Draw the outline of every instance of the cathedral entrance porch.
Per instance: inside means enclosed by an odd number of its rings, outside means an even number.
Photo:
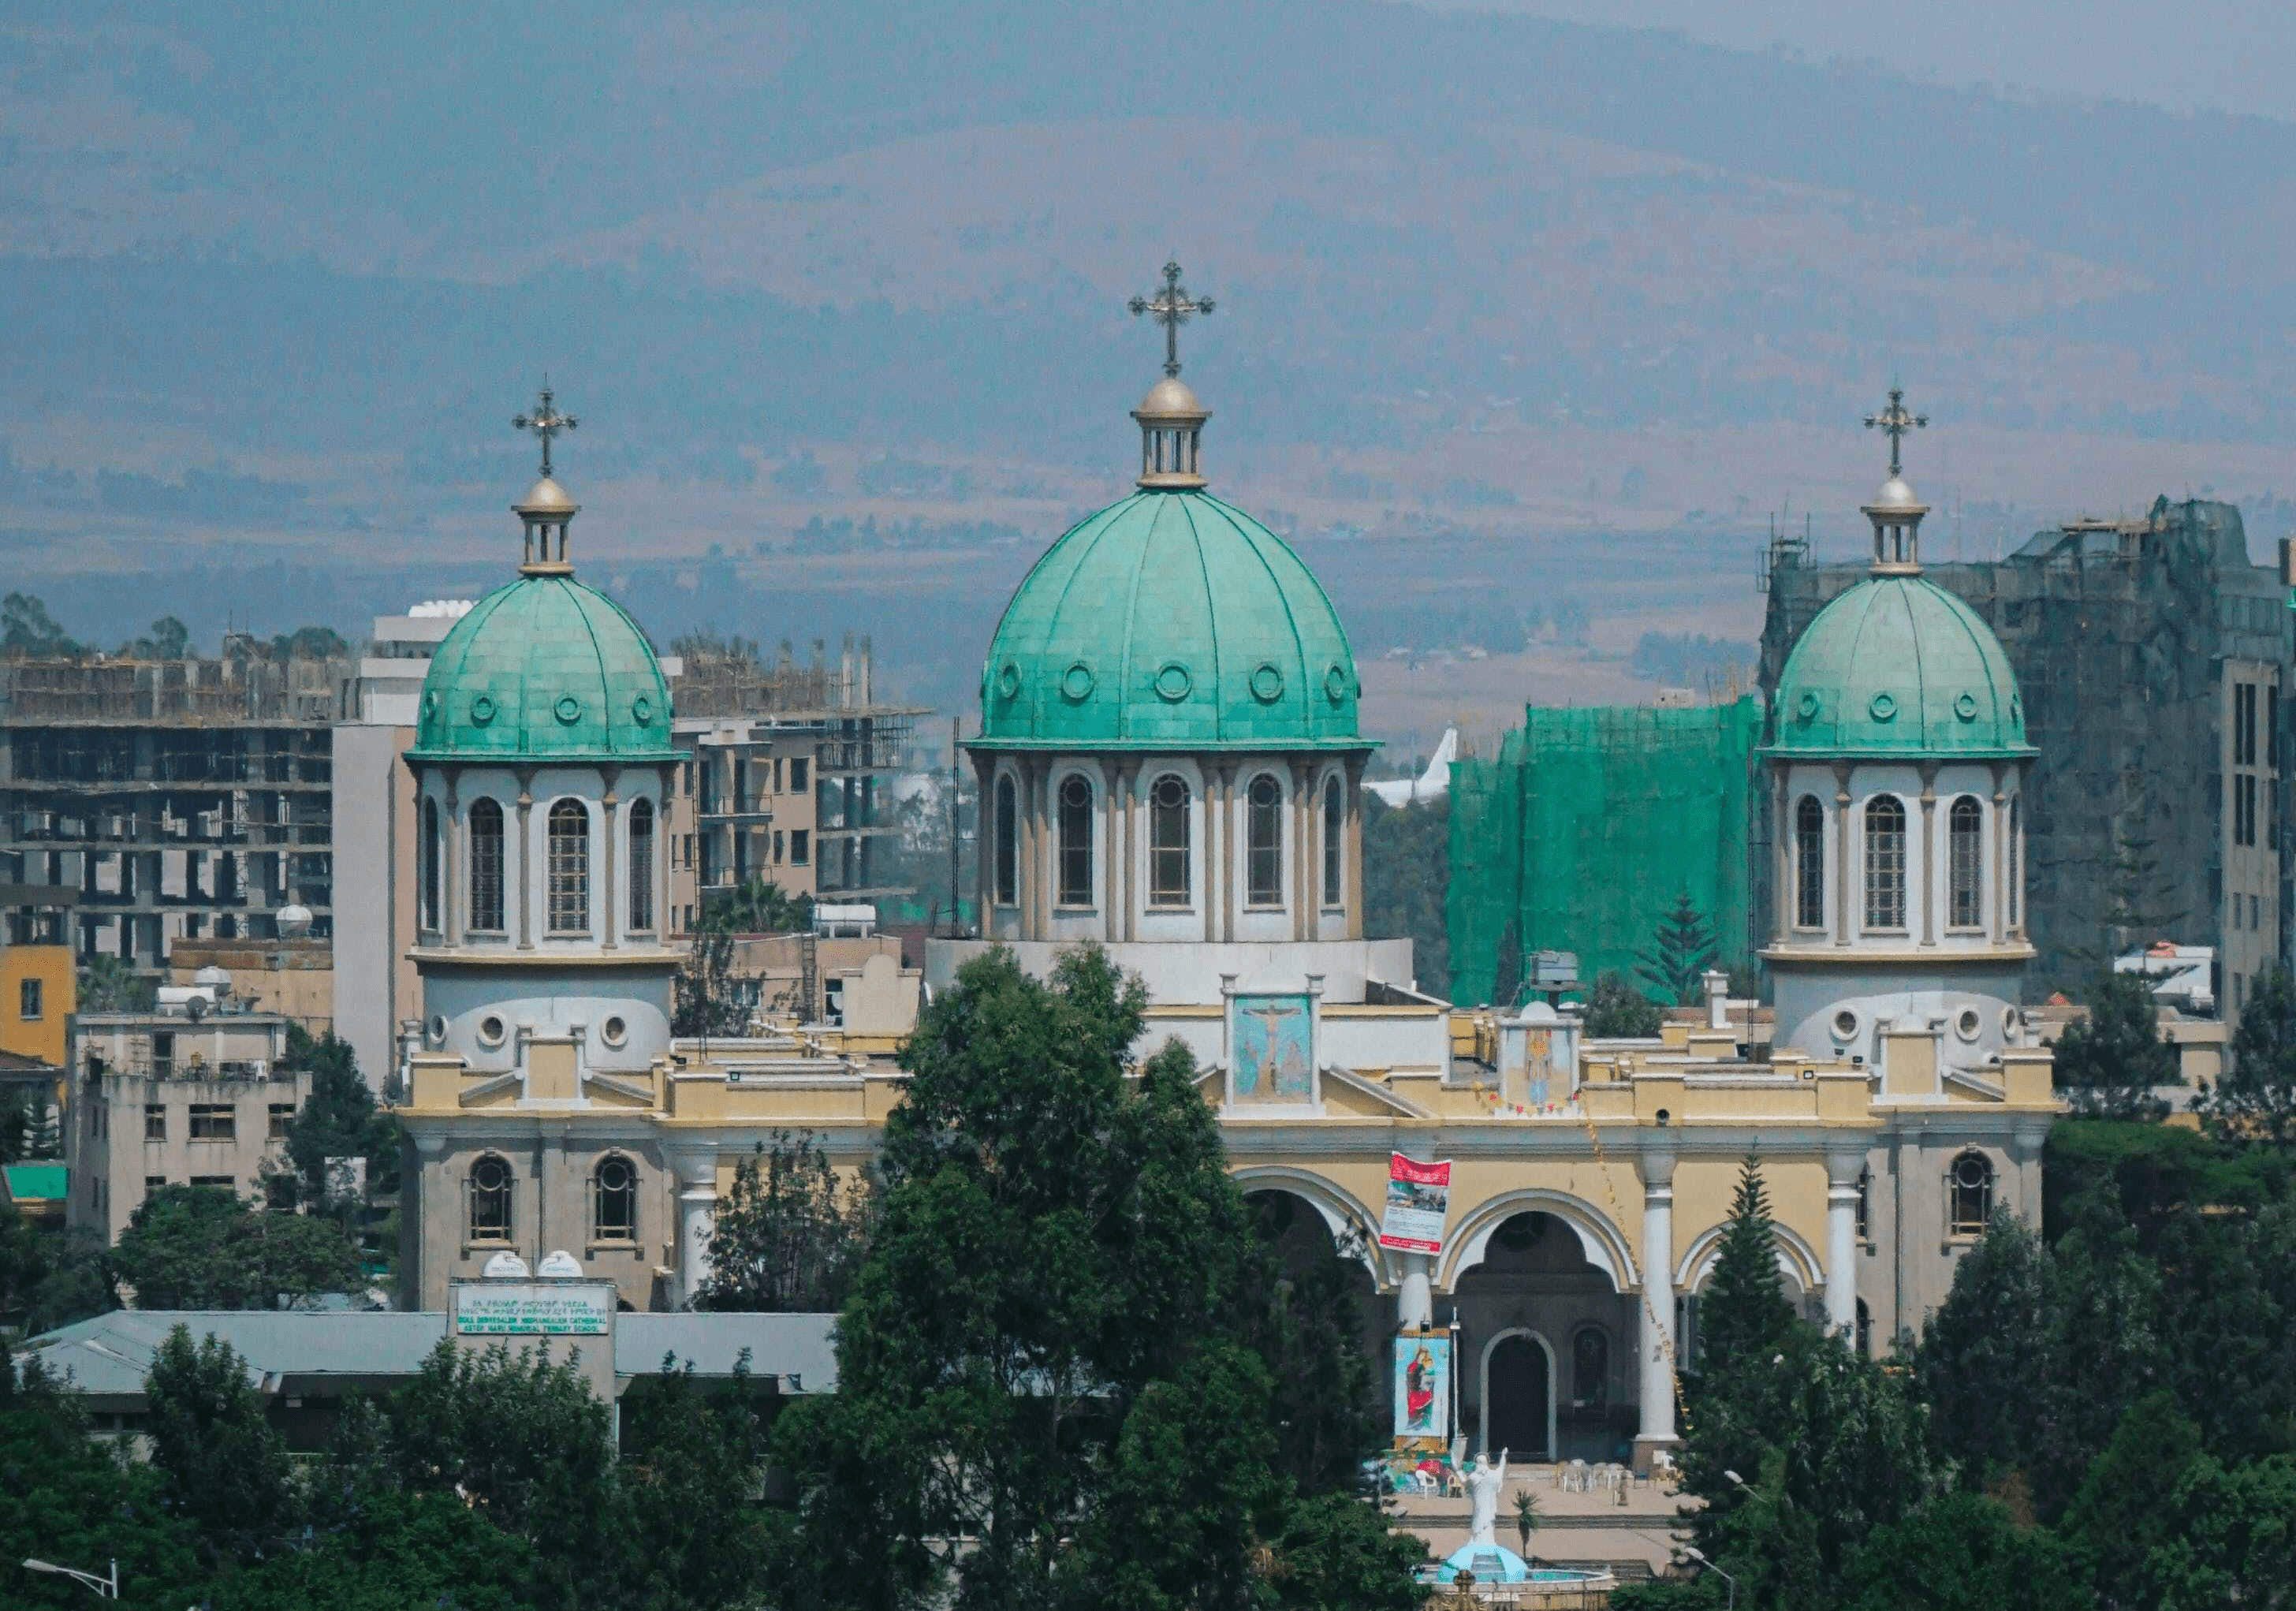
[[[1453,1295],[1464,1373],[1461,1427],[1476,1450],[1526,1461],[1595,1463],[1631,1459],[1639,1419],[1627,1367],[1636,1355],[1637,1300],[1588,1259],[1576,1232],[1553,1213],[1529,1212],[1513,1214],[1493,1231],[1480,1262],[1457,1279]]]

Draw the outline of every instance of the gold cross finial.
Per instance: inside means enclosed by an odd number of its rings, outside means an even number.
[[[537,404],[532,414],[521,414],[513,417],[513,428],[532,432],[541,441],[540,474],[546,479],[552,475],[551,445],[553,438],[561,432],[576,430],[578,421],[573,416],[559,413],[554,407],[554,394],[545,378],[538,392]]]
[[[1165,328],[1168,352],[1163,370],[1167,376],[1177,377],[1181,368],[1177,351],[1177,328],[1193,316],[1209,316],[1214,311],[1215,302],[1210,298],[1192,300],[1181,282],[1182,268],[1176,260],[1170,260],[1163,267],[1164,288],[1152,299],[1135,295],[1127,306],[1134,316],[1152,315]]]
[[[1889,405],[1880,415],[1866,416],[1864,423],[1867,429],[1881,429],[1890,440],[1890,476],[1896,478],[1901,475],[1900,447],[1903,438],[1915,430],[1927,426],[1926,415],[1909,413],[1903,406],[1903,389],[1894,384],[1889,390]]]

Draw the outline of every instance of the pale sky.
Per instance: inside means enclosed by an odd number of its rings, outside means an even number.
[[[1496,12],[1627,27],[1672,29],[1708,43],[1736,49],[1786,49],[1814,58],[1844,57],[1884,62],[1908,74],[1949,83],[2145,102],[2182,110],[2207,110],[2289,119],[2296,111],[2296,12],[2284,0],[1923,0],[1921,4],[1877,0],[1416,0],[1430,8],[1455,12]]]

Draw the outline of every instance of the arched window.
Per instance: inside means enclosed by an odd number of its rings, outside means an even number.
[[[1906,926],[1906,814],[1904,805],[1893,796],[1881,795],[1869,801],[1865,813],[1865,842],[1866,927],[1870,930],[1903,930]]]
[[[1150,793],[1150,904],[1185,907],[1191,900],[1191,865],[1190,791],[1185,782],[1176,775],[1159,777]]]
[[[1323,903],[1327,906],[1340,906],[1343,900],[1343,869],[1344,796],[1341,779],[1335,776],[1327,779],[1324,795],[1322,860],[1323,866]]]
[[[994,899],[998,905],[1015,905],[1018,900],[1018,868],[1019,858],[1016,792],[1013,779],[1007,776],[999,777],[996,785],[994,840]]]
[[[2005,871],[2005,890],[2008,925],[2013,930],[2021,922],[2020,827],[2018,798],[2013,796],[2009,801],[2006,831],[2007,851]]]
[[[627,1158],[616,1155],[603,1159],[594,1171],[592,1239],[597,1241],[628,1242],[636,1240],[636,1171]]]
[[[426,797],[422,804],[420,874],[420,927],[433,932],[440,930],[441,850],[439,809],[437,800]]]
[[[552,807],[548,818],[548,915],[552,933],[581,933],[589,928],[590,819],[586,807],[576,799],[562,799]]]
[[[1804,928],[1823,928],[1825,921],[1824,876],[1824,809],[1816,796],[1805,794],[1797,802],[1794,822],[1796,925]]]
[[[1059,797],[1060,905],[1082,907],[1093,904],[1094,798],[1091,785],[1082,774],[1070,773],[1062,779]]]
[[[468,1179],[468,1241],[476,1244],[508,1243],[515,1239],[513,1174],[507,1162],[498,1155],[487,1155],[474,1162]]]
[[[1607,1335],[1598,1327],[1587,1327],[1578,1332],[1573,1342],[1573,1398],[1578,1407],[1600,1409],[1607,1406],[1609,1385],[1609,1346]]]
[[[1274,777],[1264,773],[1254,777],[1249,786],[1247,806],[1247,904],[1275,905],[1282,903],[1283,843],[1282,823],[1283,790]]]
[[[467,817],[470,845],[470,897],[469,926],[473,931],[500,933],[504,929],[504,816],[500,804],[488,797],[473,801]]]
[[[653,871],[655,818],[653,803],[642,797],[632,804],[628,820],[629,862],[627,926],[633,932],[650,932],[654,926]]]
[[[1954,800],[1948,813],[1949,851],[1949,924],[1955,928],[1977,928],[1982,925],[1981,858],[1982,812],[1979,802],[1973,796],[1963,795]]]
[[[1994,1175],[1991,1164],[1980,1153],[1971,1151],[1957,1155],[1947,1175],[1949,1233],[1956,1237],[1981,1236],[1992,1206]]]

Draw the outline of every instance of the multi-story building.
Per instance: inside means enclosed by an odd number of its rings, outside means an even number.
[[[2080,520],[2039,534],[2005,560],[1930,565],[1926,575],[1960,598],[1999,640],[2022,694],[2024,725],[2037,748],[2022,825],[2037,979],[2046,988],[2073,988],[2110,958],[2162,941],[2217,949],[2216,1001],[2234,1016],[2260,970],[2291,957],[2284,690],[2296,669],[2296,625],[2280,575],[2251,562],[2239,511],[2221,502],[2160,500],[2138,520]],[[1862,564],[1808,564],[1800,542],[1772,545],[1761,678],[1775,700],[1787,651],[1828,603],[1864,580]],[[1776,842],[1775,820],[1765,821],[1763,842]]]
[[[333,770],[330,730],[347,690],[349,663],[340,659],[275,658],[248,637],[232,637],[217,660],[20,659],[0,662],[0,880],[76,892],[68,925],[79,957],[113,956],[141,975],[162,974],[169,945],[176,937],[272,937],[283,908],[306,908],[315,935],[333,932]]]
[[[701,647],[666,663],[676,715],[674,731],[691,757],[678,771],[665,810],[671,847],[669,913],[675,933],[690,933],[707,896],[760,878],[789,895],[833,901],[867,900],[909,892],[888,874],[882,846],[900,831],[889,812],[890,779],[903,765],[913,724],[922,710],[877,702],[873,695],[871,644],[848,637],[833,667],[817,640],[811,664],[800,665],[785,644],[775,663],[764,664],[749,645]]]
[[[68,1224],[115,1241],[145,1196],[162,1185],[209,1185],[248,1196],[261,1190],[264,1161],[278,1153],[288,1124],[308,1095],[309,1075],[281,1069],[289,1020],[275,1014],[178,1011],[80,1015],[74,1020],[70,1069],[77,1093],[67,1117],[67,1162],[71,1174]]]

